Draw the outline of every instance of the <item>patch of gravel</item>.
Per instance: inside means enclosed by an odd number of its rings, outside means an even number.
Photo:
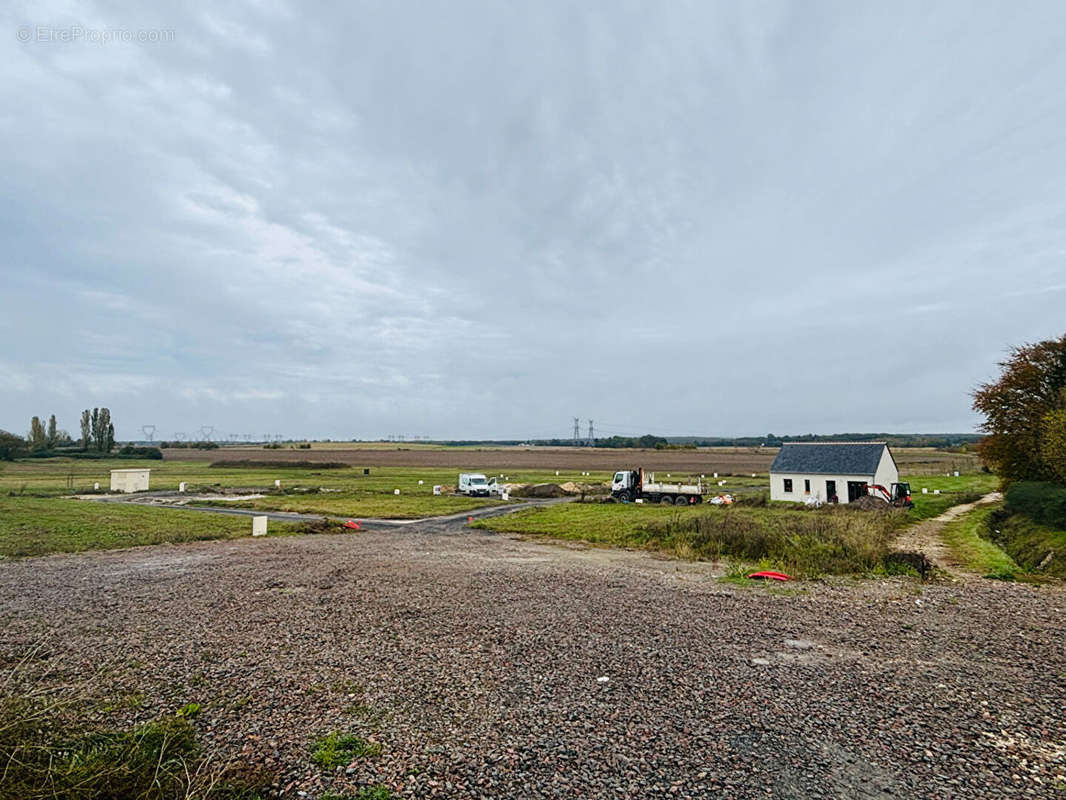
[[[95,694],[114,700],[140,695],[114,712],[113,723],[144,720],[194,701],[204,708],[195,723],[208,743],[278,773],[276,792],[287,799],[384,783],[400,797],[778,797],[877,798],[1060,797],[1066,766],[1066,593],[1061,586],[1036,587],[987,581],[922,587],[908,579],[742,588],[718,582],[710,570],[635,554],[591,558],[596,552],[474,532],[406,530],[188,544],[0,563],[0,669],[40,644],[20,680],[87,681]],[[382,754],[326,773],[309,762],[309,738],[332,729],[356,732],[382,744]]]

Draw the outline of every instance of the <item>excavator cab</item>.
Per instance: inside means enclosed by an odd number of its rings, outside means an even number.
[[[891,504],[907,508],[913,508],[914,506],[911,497],[911,493],[910,484],[906,482],[899,482],[891,484],[892,496]]]

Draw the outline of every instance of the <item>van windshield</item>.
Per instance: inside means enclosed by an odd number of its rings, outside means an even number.
[[[486,484],[486,479],[483,477],[473,477],[468,481],[472,484],[479,485]]]

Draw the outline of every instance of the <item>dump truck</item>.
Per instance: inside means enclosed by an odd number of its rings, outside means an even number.
[[[689,505],[703,502],[705,488],[700,478],[694,483],[678,483],[656,481],[655,474],[646,472],[641,468],[619,471],[614,474],[611,486],[611,496],[623,502],[641,500],[645,502],[679,505]]]

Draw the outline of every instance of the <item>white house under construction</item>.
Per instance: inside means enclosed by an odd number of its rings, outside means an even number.
[[[849,503],[867,494],[865,484],[889,487],[899,481],[899,472],[888,445],[883,442],[834,443],[786,443],[780,449],[770,469],[771,500],[804,502],[808,497],[823,502]]]

